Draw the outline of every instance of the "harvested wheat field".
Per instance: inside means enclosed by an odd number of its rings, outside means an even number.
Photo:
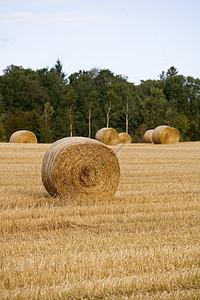
[[[49,146],[44,144],[22,144],[0,143],[0,299],[191,299],[200,299],[200,142],[192,142],[169,145],[137,144],[112,146],[118,157],[121,171],[120,182],[115,196],[110,200],[76,201],[50,196],[43,186],[41,176],[41,168],[43,157]]]

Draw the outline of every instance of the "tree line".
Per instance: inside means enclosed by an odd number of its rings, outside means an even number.
[[[36,71],[13,65],[8,66],[0,77],[0,141],[8,141],[12,133],[18,130],[26,129],[35,133],[39,143],[50,143],[58,139],[69,136],[82,136],[94,138],[97,131],[103,127],[113,127],[119,132],[127,132],[132,136],[133,142],[142,142],[145,131],[154,128],[159,125],[168,125],[176,128],[180,131],[181,141],[193,141],[200,140],[200,79],[187,76],[179,75],[177,69],[173,66],[159,75],[158,80],[141,80],[139,86],[129,82],[126,76],[116,75],[108,69],[98,69],[94,68],[88,71],[81,70],[68,76],[63,71],[62,63],[58,59],[52,68],[43,68]]]

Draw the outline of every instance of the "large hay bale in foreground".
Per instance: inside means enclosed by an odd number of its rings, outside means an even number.
[[[154,130],[152,129],[148,130],[147,130],[144,135],[144,142],[147,143],[153,143],[152,134]]]
[[[111,128],[100,128],[102,129],[98,130],[95,136],[95,139],[107,145],[117,145],[119,142],[119,135],[117,131],[115,129]]]
[[[127,144],[132,142],[132,140],[131,136],[127,133],[119,133],[119,143],[123,144]]]
[[[113,150],[102,143],[93,139],[81,137],[68,137],[57,141],[50,146],[44,156],[42,166],[42,179],[44,186],[51,196],[58,195],[66,197],[68,199],[89,200],[87,201],[102,199],[110,199],[115,193],[119,184],[120,174],[120,169],[117,157]]]
[[[21,131],[17,131],[13,133],[10,137],[10,138],[9,142],[14,143],[37,143],[37,139],[36,135],[32,132],[27,130],[19,130]]]
[[[164,126],[159,126],[155,128],[152,134],[152,139],[155,144],[173,144],[178,143],[180,139],[180,135],[179,131],[175,128],[169,126],[163,125]]]

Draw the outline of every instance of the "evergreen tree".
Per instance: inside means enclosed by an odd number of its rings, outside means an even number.
[[[65,80],[66,75],[63,71],[63,67],[61,62],[58,58],[54,67],[55,68],[50,69],[53,71],[54,69],[59,75],[62,80]]]

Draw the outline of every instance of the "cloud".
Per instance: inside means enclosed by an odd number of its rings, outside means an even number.
[[[69,2],[76,2],[79,0],[37,0],[36,3],[43,4],[51,3],[49,4],[54,3],[55,4],[56,2],[56,5],[59,1],[59,3],[62,2],[66,2],[64,3]]]
[[[77,3],[77,2],[81,3],[84,1],[82,0],[35,0],[35,3],[32,4],[41,4],[39,5],[47,4],[51,4],[66,3],[64,4],[69,3]],[[84,0],[86,4],[86,1],[89,2],[96,2],[103,1],[101,0]],[[103,0],[104,1],[106,0]]]
[[[21,13],[4,14],[0,14],[0,24],[3,25],[39,25],[72,24],[82,25],[103,24],[109,24],[123,22],[125,21],[120,17],[108,16],[101,15],[84,16],[74,16],[74,14],[67,13],[51,14],[44,14],[28,12],[19,12]]]
[[[0,37],[0,42],[5,43],[10,43],[12,41],[8,38],[4,37]]]
[[[0,5],[10,6],[8,5],[13,4],[17,4],[18,1],[19,3],[18,4],[22,1],[20,0],[0,0]]]

